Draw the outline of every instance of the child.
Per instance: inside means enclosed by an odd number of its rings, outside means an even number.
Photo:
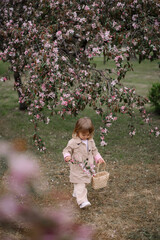
[[[87,117],[83,117],[85,118],[80,118],[76,123],[72,136],[72,138],[68,143],[66,147],[63,151],[64,160],[67,162],[71,161],[70,162],[70,182],[74,184],[74,188],[73,197],[76,197],[77,202],[80,208],[84,208],[89,206],[92,204],[88,201],[87,196],[87,191],[86,184],[91,182],[91,174],[88,169],[93,170],[94,162],[95,159],[96,163],[103,163],[104,161],[100,154],[99,153],[95,145],[95,143],[93,139],[94,127],[91,120]]]

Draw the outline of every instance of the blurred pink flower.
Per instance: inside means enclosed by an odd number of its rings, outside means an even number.
[[[108,144],[104,141],[105,140],[101,141],[100,145],[102,146],[106,146]]]
[[[11,219],[15,220],[15,219],[19,213],[20,208],[19,207],[18,203],[14,197],[9,195],[7,195],[3,197],[0,200],[0,216],[1,220],[4,219]]]
[[[31,180],[36,179],[39,175],[39,168],[36,162],[28,156],[23,154],[12,153],[8,162],[9,167],[10,171],[10,174],[8,178],[8,188],[12,191],[19,195],[23,195],[27,194],[28,189],[27,185]]]

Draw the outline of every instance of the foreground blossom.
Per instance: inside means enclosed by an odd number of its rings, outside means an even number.
[[[40,239],[45,240],[60,240],[64,239],[77,240],[83,239],[84,240],[91,240],[93,235],[93,230],[91,227],[81,224],[77,224],[74,219],[73,216],[72,208],[66,204],[63,203],[63,208],[57,207],[49,207],[45,206],[44,209],[37,204],[35,206],[35,200],[42,198],[42,196],[48,194],[45,188],[45,193],[36,188],[38,187],[35,183],[36,179],[40,185],[41,179],[39,167],[34,157],[23,152],[16,152],[14,146],[15,145],[0,141],[0,159],[6,159],[8,167],[7,172],[4,172],[4,181],[5,191],[0,197],[0,215],[1,237],[2,240],[10,239],[11,240],[16,240],[17,233],[19,233],[23,239],[38,240]],[[12,236],[15,231],[15,238]]]

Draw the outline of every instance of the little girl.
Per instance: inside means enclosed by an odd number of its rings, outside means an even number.
[[[77,202],[80,208],[84,208],[89,206],[92,204],[88,201],[87,196],[87,191],[86,184],[90,183],[91,179],[92,173],[90,173],[88,169],[93,170],[94,162],[99,163],[103,163],[104,161],[97,149],[95,145],[95,143],[93,139],[94,127],[91,120],[87,117],[83,117],[85,118],[80,118],[76,123],[72,136],[72,138],[68,143],[66,147],[63,151],[63,155],[66,162],[70,162],[70,182],[74,184],[73,198],[74,197],[76,197]]]

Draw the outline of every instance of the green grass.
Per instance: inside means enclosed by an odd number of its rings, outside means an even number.
[[[134,70],[127,73],[125,78],[122,81],[126,86],[135,88],[137,93],[141,95],[146,97],[148,96],[148,92],[151,87],[153,83],[160,82],[160,77],[159,64],[159,60],[151,62],[147,60],[144,61],[139,64],[137,60],[132,60],[131,62]],[[95,63],[98,69],[112,68],[115,66],[113,61],[106,62],[105,66],[103,63],[103,57],[95,57],[92,63]]]
[[[6,73],[7,73],[9,65],[8,63],[3,63],[1,60],[0,63],[0,76],[1,76]]]
[[[150,127],[142,122],[139,116],[135,122],[137,133],[132,139],[129,135],[128,125],[130,121],[129,117],[122,115],[120,115],[117,121],[111,126],[110,131],[106,138],[108,144],[105,148],[100,146],[99,132],[99,128],[101,125],[101,118],[91,109],[88,107],[76,117],[67,116],[63,121],[57,114],[53,117],[48,125],[40,124],[39,126],[40,134],[44,140],[48,149],[47,156],[58,161],[62,161],[62,151],[71,137],[76,120],[80,117],[85,116],[89,116],[92,120],[95,126],[95,141],[100,152],[107,161],[123,162],[131,164],[139,162],[150,163],[157,163],[160,159],[160,149],[159,138],[157,138],[148,134]],[[33,126],[29,119],[29,117],[26,112],[19,111],[18,106],[18,99],[16,91],[13,90],[13,81],[1,82],[0,83],[0,138],[10,140],[17,138],[25,138],[27,141],[30,149],[39,155],[39,154],[33,146],[32,143]],[[158,81],[158,65],[156,61],[151,63],[147,61],[139,65],[137,62],[133,61],[134,71],[127,74],[127,78],[124,79],[124,83],[129,85],[135,86],[138,92],[142,93],[146,96],[148,92],[148,89],[152,83]],[[159,116],[154,114],[151,112],[154,126],[160,126],[160,120]],[[0,73],[4,73],[7,68],[1,62],[0,67]],[[96,60],[103,68],[103,59],[101,58]],[[151,111],[150,105],[147,111]]]
[[[134,87],[136,89],[137,93],[143,96],[148,96],[148,92],[151,87],[153,83],[160,82],[160,73],[159,68],[158,61],[152,62],[146,60],[140,64],[137,61],[133,61],[133,72],[131,72],[127,73],[126,77],[123,82],[128,86],[130,87]]]

